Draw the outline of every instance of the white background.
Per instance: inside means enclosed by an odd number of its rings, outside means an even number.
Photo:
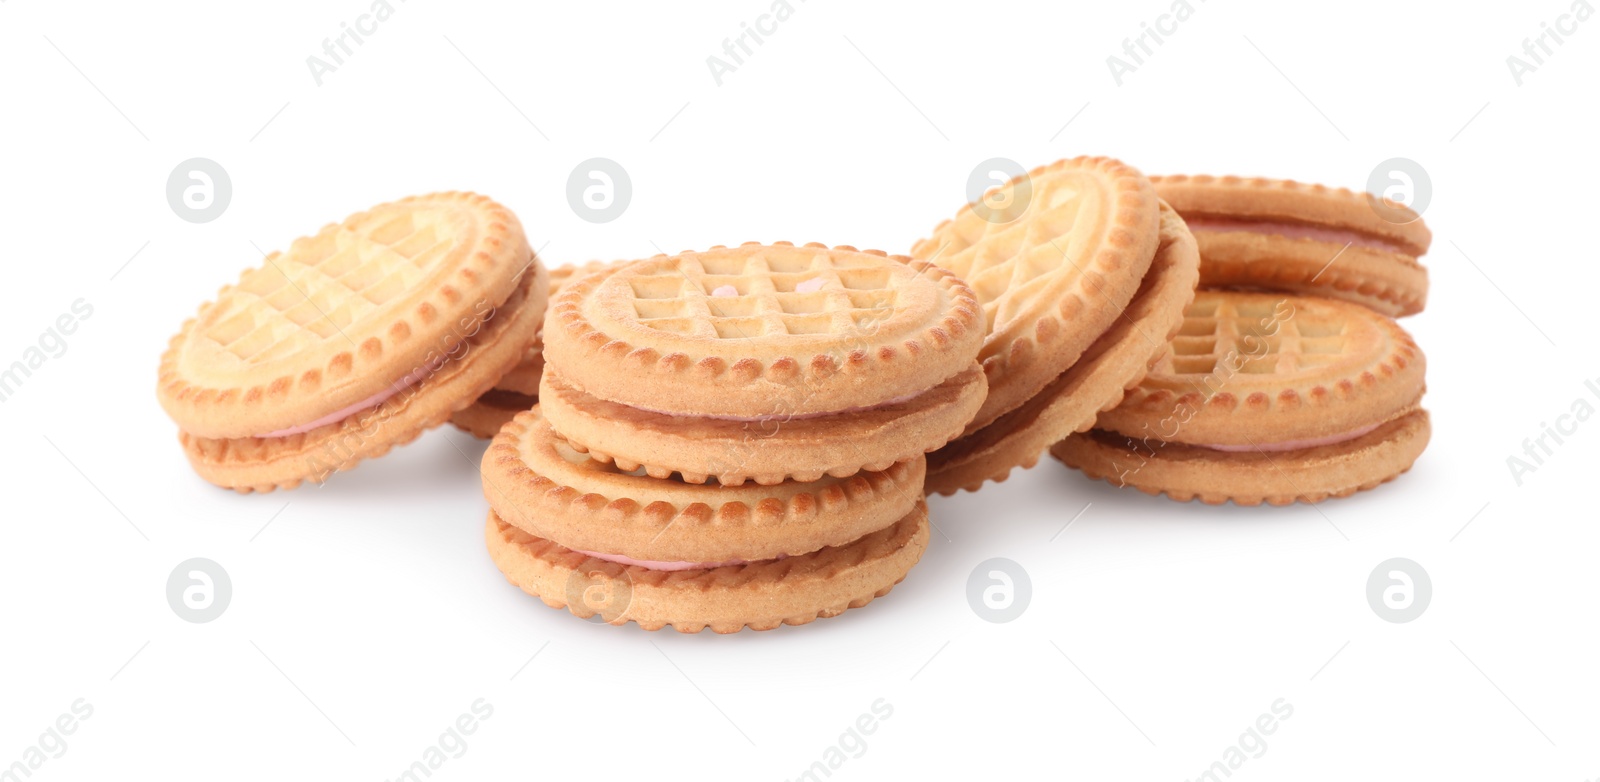
[[[1210,0],[1118,87],[1105,63],[1169,2],[878,5],[810,0],[718,87],[705,61],[768,3],[492,5],[409,0],[318,87],[305,62],[369,3],[58,3],[0,2],[0,203],[7,274],[0,365],[16,360],[79,297],[94,314],[0,409],[8,513],[0,531],[0,764],[16,762],[78,697],[95,710],[32,778],[395,778],[480,697],[495,711],[434,779],[595,777],[789,779],[801,773],[880,697],[894,710],[833,778],[998,778],[1027,768],[1055,778],[1193,780],[1280,697],[1295,709],[1235,779],[1443,778],[1585,780],[1600,776],[1593,487],[1600,422],[1588,421],[1518,487],[1505,461],[1574,403],[1600,371],[1594,340],[1594,124],[1600,21],[1588,20],[1518,87],[1505,61],[1570,5],[1359,2],[1311,6]],[[448,427],[319,488],[242,497],[204,484],[189,469],[154,395],[156,360],[179,324],[259,254],[377,202],[445,188],[484,191],[515,209],[547,263],[623,258],[750,240],[843,243],[903,252],[963,203],[966,178],[978,161],[1001,155],[1032,166],[1083,153],[1117,155],[1146,171],[1269,175],[1362,188],[1380,160],[1410,157],[1432,174],[1429,309],[1405,322],[1428,354],[1434,443],[1407,477],[1352,499],[1276,510],[1183,505],[1088,481],[1051,460],[979,493],[932,501],[937,532],[925,559],[889,597],[839,618],[763,634],[681,636],[579,622],[509,587],[484,553],[477,442]],[[164,599],[168,572],[196,555],[221,562],[234,582],[231,607],[211,624],[181,622]],[[566,202],[566,178],[580,160],[615,159],[630,172],[635,196],[622,218],[600,226],[580,220]],[[1433,604],[1411,624],[1382,622],[1366,604],[1365,582],[1379,561],[1411,557],[1432,574]],[[967,576],[989,557],[1013,558],[1032,575],[1032,604],[1014,623],[985,623],[966,604]],[[222,218],[200,226],[177,219],[164,194],[169,172],[198,155],[230,172],[234,196]]]

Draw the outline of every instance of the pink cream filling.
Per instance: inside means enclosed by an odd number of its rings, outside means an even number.
[[[1343,433],[1317,438],[1294,440],[1254,445],[1196,444],[1201,447],[1228,452],[1252,452],[1256,451],[1277,452],[1305,449],[1344,442],[1358,438],[1375,430],[1380,424],[1373,424]]]
[[[580,550],[574,550],[581,554],[606,561],[660,571],[675,571],[709,569],[721,567],[749,564],[747,560],[737,559],[719,562],[656,561],[652,560],[640,560],[622,555]],[[768,561],[783,559],[788,555],[781,554],[771,560],[763,560]]]
[[[762,423],[770,421],[791,421],[804,420],[844,414],[852,414],[875,410],[907,402],[920,396],[920,392],[894,397],[878,404],[848,408],[842,410],[790,415],[775,413],[759,416],[705,415],[678,413],[633,405],[624,406],[654,414],[677,418],[714,420],[747,423]]]
[[[1261,221],[1198,217],[1186,221],[1190,229],[1197,232],[1245,232],[1271,234],[1288,238],[1307,239],[1343,245],[1350,245],[1400,254],[1410,254],[1397,243],[1349,230],[1272,221]]]
[[[394,383],[383,391],[356,403],[319,418],[309,423],[254,436],[261,438],[285,437],[308,432],[320,427],[341,421],[356,414],[380,405],[398,393],[419,382],[437,368],[433,366],[423,366]]]

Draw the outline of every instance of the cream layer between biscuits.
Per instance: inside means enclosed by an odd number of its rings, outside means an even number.
[[[424,366],[397,381],[379,393],[308,423],[255,436],[261,438],[285,437],[308,432],[323,426],[338,422],[369,409],[375,408],[402,391],[416,384],[434,371],[436,367]]]
[[[776,412],[758,416],[704,415],[671,412],[618,402],[626,407],[652,414],[685,419],[699,419],[749,423],[757,423],[782,422],[815,419],[829,416],[860,413],[908,402],[922,395],[922,392],[894,397],[873,405],[852,407],[839,410],[802,414],[785,414]]]
[[[1192,232],[1244,232],[1268,234],[1290,238],[1301,238],[1343,245],[1350,245],[1400,254],[1410,254],[1397,243],[1350,230],[1273,221],[1245,220],[1226,218],[1197,217],[1185,220]]]
[[[736,559],[719,562],[659,561],[636,559],[623,555],[581,550],[574,550],[578,553],[595,558],[620,564],[660,571],[674,571],[712,569],[720,567],[750,564],[748,560]],[[771,559],[759,561],[774,561],[787,558],[781,554]]]
[[[1252,445],[1194,444],[1196,446],[1226,452],[1251,452],[1255,451],[1280,452],[1311,448],[1353,440],[1371,432],[1379,427],[1381,423],[1364,426],[1343,433],[1317,438],[1285,441]]]

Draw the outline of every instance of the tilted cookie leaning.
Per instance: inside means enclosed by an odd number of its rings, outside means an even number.
[[[579,453],[556,434],[537,408],[519,414],[498,433],[482,462],[483,489],[491,507],[485,532],[491,556],[508,580],[552,606],[619,625],[632,621],[651,631],[669,624],[680,632],[762,630],[836,615],[888,593],[920,558],[928,539],[927,509],[921,500],[924,462],[921,456],[891,465],[887,470],[803,483],[789,481],[773,486],[696,484],[629,473]]]
[[[1200,259],[1193,238],[1176,212],[1161,203],[1160,244],[1139,289],[1120,318],[1090,346],[1074,364],[1023,405],[1004,414],[989,425],[953,441],[929,456],[926,493],[952,494],[961,489],[976,491],[987,481],[1004,481],[1015,467],[1031,468],[1054,442],[1092,427],[1098,414],[1121,403],[1126,389],[1136,386],[1164,352],[1183,321],[1184,310],[1194,297]]]
[[[513,213],[485,196],[444,192],[380,205],[293,242],[287,252],[273,253],[201,309],[171,341],[161,363],[157,398],[180,429],[180,440],[193,467],[207,481],[243,492],[292,488],[307,480],[315,482],[413,439],[474,401],[520,360],[545,311],[547,278]]]
[[[848,247],[747,244],[649,259],[570,282],[553,301],[544,333],[546,364],[539,395],[543,415],[574,447],[629,470],[643,466],[650,476],[736,485],[752,479],[764,485],[886,469],[893,463],[918,457],[957,436],[984,400],[985,382],[975,357],[982,340],[981,313],[972,291],[951,272],[933,265]]]
[[[1007,204],[1022,204],[1020,215],[983,208],[983,204],[969,204],[911,249],[913,257],[950,269],[972,286],[982,304],[987,332],[979,357],[989,382],[989,396],[965,432],[970,434],[1032,398],[1069,367],[1117,320],[1134,295],[1153,260],[1158,242],[1158,204],[1150,182],[1134,168],[1111,159],[1086,157],[1060,161],[1017,177],[998,191]]]
[[[1428,251],[1432,234],[1417,213],[1403,205],[1345,189],[1273,179],[1176,175],[1152,177],[1157,193],[1183,215],[1200,246],[1202,286],[1275,290],[1349,300],[1393,317],[1415,314],[1424,308],[1429,287],[1427,271],[1417,259]]]
[[[531,409],[538,401],[538,389],[542,377],[544,364],[542,338],[536,333],[521,361],[501,378],[492,389],[481,396],[470,406],[452,415],[450,420],[453,425],[480,438],[490,438],[519,412]],[[583,264],[549,267],[549,295],[553,296],[566,281],[621,264],[592,261]]]
[[[1182,501],[1288,504],[1297,500],[1314,502],[1376,487],[1408,470],[1427,445],[1431,430],[1427,413],[1419,406],[1425,387],[1425,358],[1412,339],[1397,323],[1359,305],[1336,300],[1278,294],[1200,291],[1165,356],[1119,407],[1101,415],[1094,430],[1068,438],[1050,449],[1055,458],[1094,477]]]

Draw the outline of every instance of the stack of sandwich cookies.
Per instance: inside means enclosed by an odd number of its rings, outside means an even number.
[[[544,333],[546,361],[539,397],[546,419],[576,448],[628,471],[642,467],[653,477],[738,485],[750,479],[765,485],[878,470],[936,449],[958,435],[985,400],[985,378],[975,359],[983,337],[980,309],[971,289],[939,266],[847,247],[750,244],[658,257],[570,282],[554,300]]]
[[[1197,238],[1202,258],[1201,286],[1274,290],[1354,301],[1391,317],[1415,314],[1425,307],[1429,277],[1417,258],[1428,251],[1432,233],[1410,207],[1340,188],[1270,179],[1176,175],[1152,178],[1158,194],[1182,214]]]
[[[652,631],[669,624],[680,632],[762,630],[834,616],[888,593],[919,559],[929,539],[926,505],[921,501],[924,460],[920,457],[891,465],[887,470],[805,483],[787,481],[772,487],[751,483],[735,487],[657,479],[622,471],[571,449],[536,409],[520,414],[497,435],[483,462],[484,491],[491,505],[485,534],[491,556],[507,579],[552,607],[619,625],[631,620]]]
[[[926,454],[958,435],[983,402],[987,384],[976,360],[982,337],[979,305],[970,289],[946,269],[849,247],[750,244],[641,261],[571,280],[554,299],[544,332],[546,360],[537,409],[520,414],[496,436],[483,463],[484,490],[492,508],[485,531],[491,555],[508,580],[553,606],[616,624],[633,621],[648,629],[730,632],[804,623],[864,605],[901,581],[926,548],[929,523],[922,498]]]
[[[1160,244],[1139,289],[1118,321],[1095,341],[1073,365],[1032,398],[976,432],[952,442],[929,457],[928,494],[952,494],[961,489],[976,491],[987,480],[1003,481],[1014,467],[1031,468],[1051,445],[1070,434],[1089,429],[1099,413],[1117,406],[1128,387],[1137,384],[1164,354],[1167,343],[1182,324],[1186,306],[1193,300],[1200,261],[1194,240],[1174,210],[1161,203]]]
[[[172,340],[160,366],[159,401],[180,428],[180,440],[194,469],[209,482],[244,492],[294,487],[307,480],[315,482],[416,438],[423,430],[440,424],[488,390],[521,359],[545,312],[547,278],[513,213],[484,196],[446,192],[381,205],[294,242],[286,253],[274,253],[203,307]]]
[[[1150,182],[1135,169],[1108,158],[1076,158],[1037,168],[1005,185],[995,200],[1021,205],[1020,213],[999,213],[971,203],[912,249],[913,256],[949,268],[972,285],[984,307],[987,334],[980,356],[991,389],[987,401],[960,439],[930,457],[928,491],[943,493],[977,488],[988,480],[1004,480],[1015,466],[1032,466],[1049,444],[1091,425],[1098,410],[1117,404],[1126,388],[1139,382],[1193,290],[1196,259],[1182,222],[1174,214],[1165,217]],[[1127,312],[1136,295],[1143,295],[1137,314]],[[1068,372],[1088,356],[1096,359],[1075,373]],[[1157,265],[1158,246],[1167,252]]]
[[[1094,431],[1070,437],[1050,449],[1055,458],[1096,478],[1185,501],[1196,498],[1213,505],[1231,500],[1244,505],[1314,502],[1375,487],[1407,471],[1426,446],[1431,432],[1427,413],[1419,407],[1424,388],[1425,360],[1412,338],[1392,320],[1361,306],[1340,300],[1258,293],[1204,291],[1197,294],[1176,337],[1154,369],[1119,407],[1101,415]]]
[[[543,346],[540,335],[536,334],[518,365],[503,376],[492,389],[481,396],[471,405],[453,415],[450,420],[453,425],[477,437],[489,439],[519,412],[531,409],[538,401],[537,394],[544,367]],[[582,276],[615,265],[597,261],[591,261],[581,265],[549,268],[549,293],[552,297],[566,281],[576,276]]]

